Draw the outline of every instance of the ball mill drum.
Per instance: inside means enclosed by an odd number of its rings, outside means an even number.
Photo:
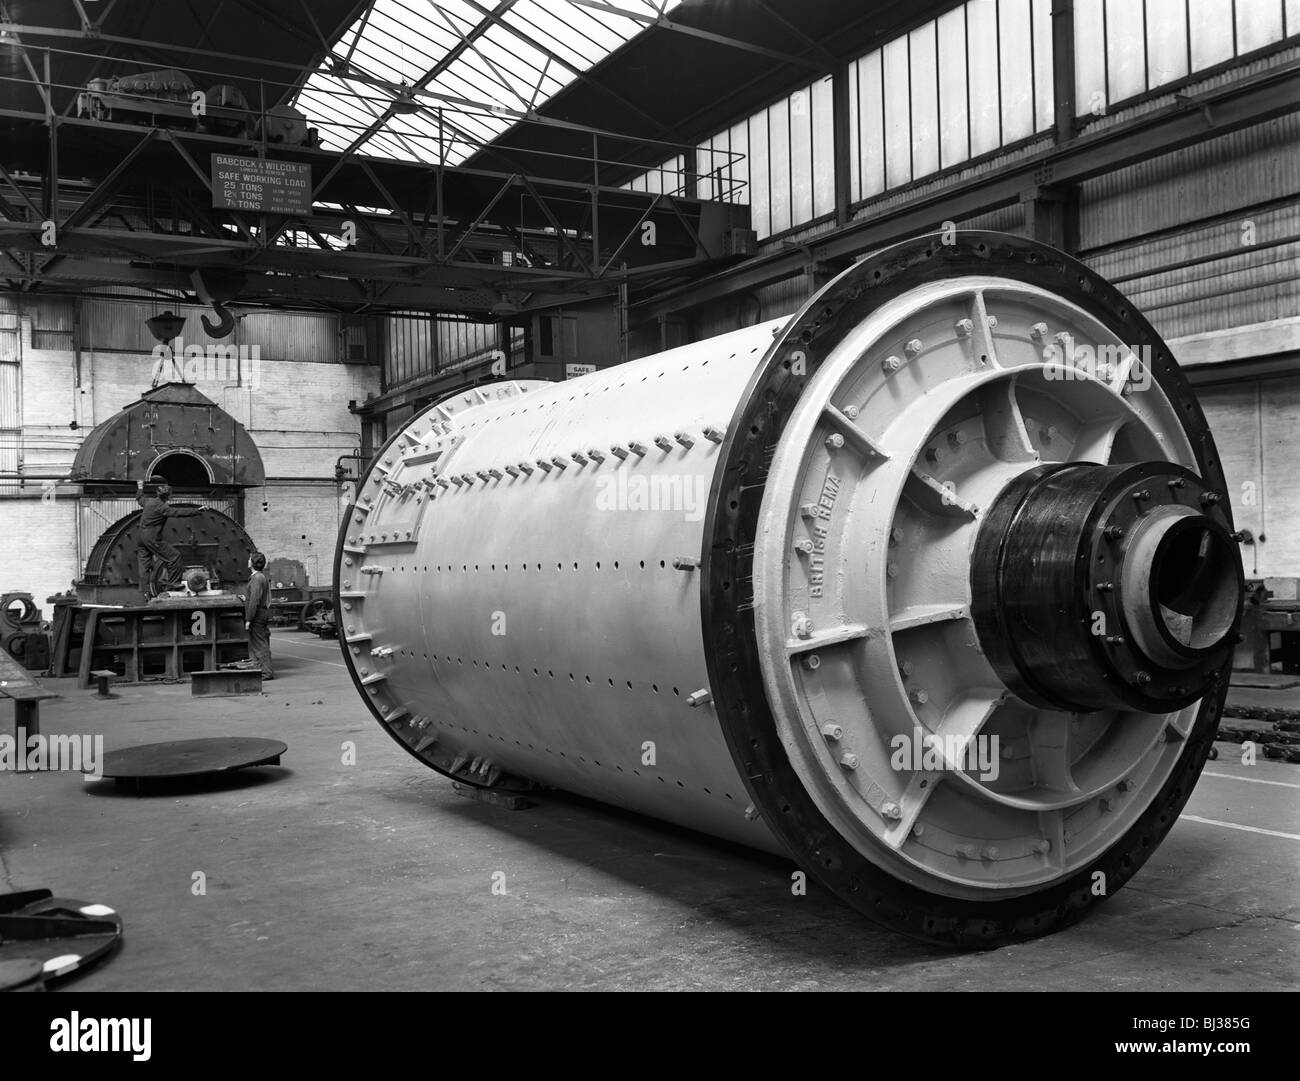
[[[790,317],[556,383],[502,382],[462,393],[414,417],[378,454],[340,531],[335,580],[340,644],[357,689],[385,730],[428,767],[471,784],[512,788],[538,782],[787,856],[871,919],[914,936],[970,947],[1015,941],[1068,925],[1131,878],[1175,822],[1211,749],[1240,619],[1243,579],[1220,462],[1204,417],[1165,344],[1126,298],[1083,265],[1050,248],[995,233],[960,232],[953,244],[931,235],[857,262]]]

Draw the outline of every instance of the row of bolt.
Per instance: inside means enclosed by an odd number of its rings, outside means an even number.
[[[605,453],[597,447],[573,452],[569,455],[560,455],[504,465],[503,470],[494,467],[456,475],[439,476],[423,483],[428,487],[436,486],[443,489],[473,486],[475,479],[485,483],[491,480],[499,480],[507,474],[512,477],[529,476],[539,469],[544,475],[554,470],[563,472],[571,462],[581,467],[591,462],[600,463],[606,459]],[[675,444],[689,451],[697,441],[685,431],[676,433],[671,437],[657,434],[651,442],[665,453],[673,451]],[[650,450],[644,443],[634,440],[625,445],[613,444],[609,452],[621,461],[632,455],[642,459]],[[707,425],[702,431],[704,438],[713,443],[721,444],[726,430]],[[370,502],[369,496],[362,496],[363,502]],[[385,464],[391,464],[391,459],[385,459]]]

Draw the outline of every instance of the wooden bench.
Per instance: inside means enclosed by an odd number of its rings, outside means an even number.
[[[112,697],[110,688],[117,674],[114,670],[107,669],[93,670],[89,673],[92,678],[96,680],[97,690],[97,696],[101,698],[108,698]]]

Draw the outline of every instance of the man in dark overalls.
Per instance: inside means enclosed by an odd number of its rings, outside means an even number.
[[[248,563],[251,575],[245,600],[245,628],[248,634],[249,661],[247,667],[260,667],[263,680],[275,679],[270,648],[269,603],[270,597],[269,584],[263,572],[266,564],[266,558],[261,552],[253,552]]]
[[[203,507],[175,507],[170,505],[171,489],[167,484],[160,484],[154,497],[145,496],[140,482],[136,500],[143,508],[139,524],[137,559],[140,585],[147,598],[153,598],[157,592],[158,579],[165,585],[170,585],[176,577],[181,556],[177,549],[164,539],[162,533],[168,519],[174,517],[187,517],[199,514]]]

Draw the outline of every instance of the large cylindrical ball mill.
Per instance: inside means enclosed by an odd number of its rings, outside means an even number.
[[[487,787],[548,784],[788,856],[870,918],[916,936],[965,945],[997,944],[1059,928],[1116,891],[1144,862],[1178,817],[1210,749],[1237,634],[1243,581],[1221,466],[1203,415],[1164,343],[1127,299],[1066,255],[1014,237],[976,232],[913,240],[853,265],[789,320],[773,321],[557,384],[505,382],[463,393],[415,417],[378,455],[342,528],[337,569],[340,642],[359,691],[388,732],[432,769]]]

